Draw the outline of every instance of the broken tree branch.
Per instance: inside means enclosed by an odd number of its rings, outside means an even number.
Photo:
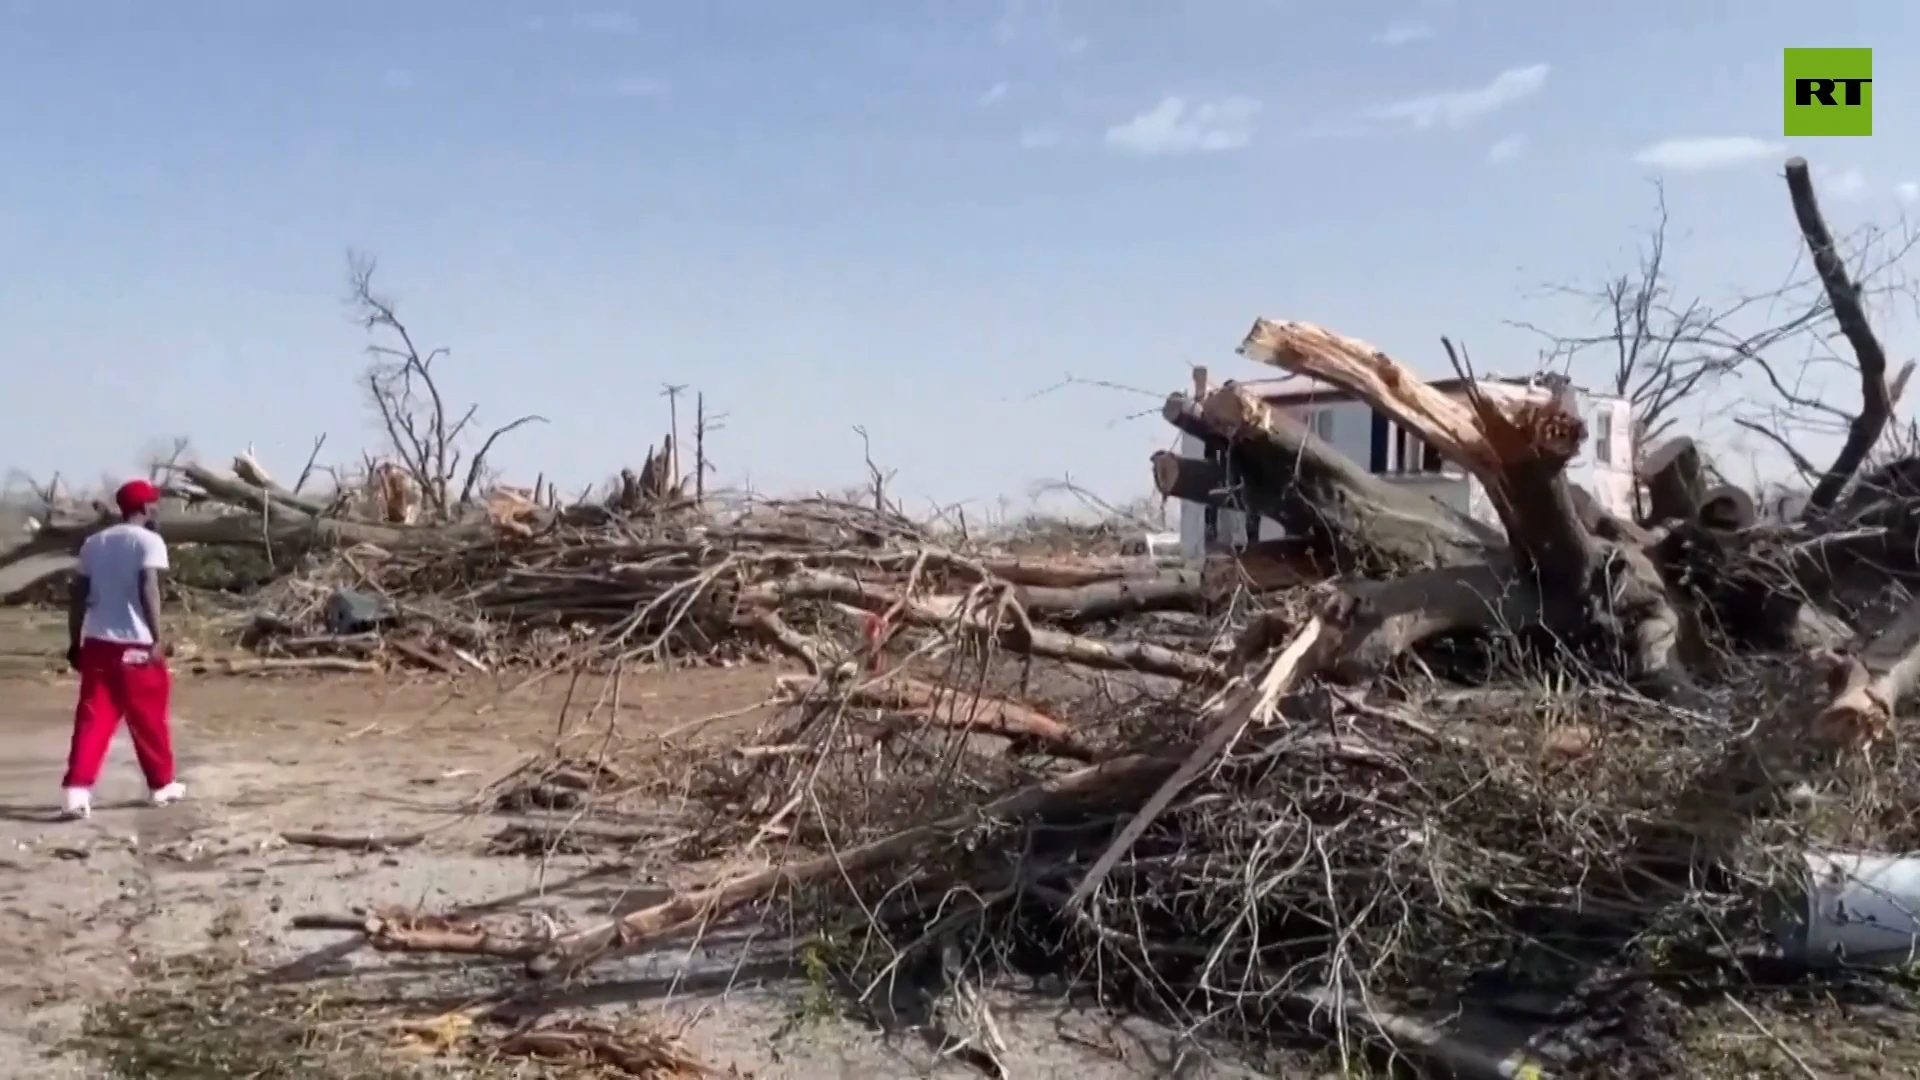
[[[1177,767],[1178,761],[1163,757],[1129,756],[1094,766],[1023,789],[966,812],[899,832],[857,847],[767,869],[694,890],[612,920],[561,937],[528,963],[528,973],[537,978],[568,974],[609,953],[658,940],[701,921],[720,918],[748,904],[775,896],[781,890],[836,876],[854,877],[909,856],[925,846],[988,824],[1038,813],[1058,804],[1096,796],[1109,796],[1158,781]]]
[[[935,685],[896,675],[882,680],[845,688],[849,704],[909,714],[935,726],[970,733],[988,734],[1035,744],[1052,753],[1072,760],[1093,761],[1096,756],[1065,723],[1021,703]],[[822,679],[783,679],[788,691],[800,695],[834,692]]]
[[[1896,710],[1920,684],[1920,598],[1916,598],[1856,656],[1836,658],[1829,683],[1834,695],[1816,719],[1817,730],[1843,744],[1857,747],[1869,745],[1887,737]]]
[[[1786,162],[1785,175],[1796,219],[1833,310],[1834,319],[1855,355],[1861,385],[1862,407],[1849,426],[1846,441],[1809,496],[1801,520],[1823,517],[1838,499],[1882,434],[1892,413],[1892,398],[1887,380],[1887,357],[1867,318],[1857,285],[1851,278],[1818,205],[1808,163],[1797,155]]]
[[[1243,505],[1248,513],[1270,518],[1310,545],[1314,555],[1326,565],[1343,569],[1387,571],[1460,564],[1485,559],[1488,548],[1501,546],[1497,535],[1425,495],[1377,478],[1238,385],[1229,382],[1196,404],[1183,394],[1169,396],[1162,416],[1179,430],[1227,448],[1234,476],[1220,477],[1212,466],[1168,455],[1154,458],[1155,484],[1163,495],[1216,505]],[[1230,479],[1231,494],[1217,494]]]

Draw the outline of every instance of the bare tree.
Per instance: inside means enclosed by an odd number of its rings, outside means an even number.
[[[897,511],[897,507],[888,499],[887,486],[897,474],[897,470],[884,470],[874,462],[871,451],[871,440],[864,426],[856,425],[852,429],[861,439],[863,450],[863,459],[869,475],[869,484],[863,494],[871,499],[875,513],[886,514]]]
[[[142,468],[150,481],[159,484],[165,482],[175,470],[181,460],[192,457],[191,440],[184,436],[175,436],[170,438],[157,438],[149,441],[141,454]]]
[[[708,413],[704,408],[704,393],[696,393],[695,445],[695,500],[704,504],[706,489],[706,476],[715,469],[707,454],[707,436],[723,429],[726,413]]]
[[[1634,269],[1611,275],[1597,285],[1554,285],[1548,292],[1593,303],[1599,331],[1580,335],[1557,334],[1525,321],[1510,324],[1537,333],[1550,344],[1545,358],[1551,364],[1569,367],[1597,353],[1610,370],[1605,384],[1611,392],[1632,402],[1636,449],[1652,446],[1675,427],[1679,406],[1769,348],[1818,324],[1832,312],[1816,281],[1797,281],[1771,292],[1742,296],[1717,306],[1696,295],[1685,295],[1674,286],[1668,265],[1669,215],[1662,186],[1656,184],[1656,217],[1640,244]],[[1808,283],[1814,286],[1801,304],[1787,306],[1795,313],[1756,329],[1736,329],[1737,325],[1771,313],[1786,295]]]
[[[1823,304],[1811,333],[1801,336],[1798,356],[1754,353],[1747,368],[1757,374],[1767,393],[1752,396],[1733,422],[1780,449],[1790,459],[1803,484],[1812,486],[1803,513],[1817,516],[1833,506],[1861,467],[1890,421],[1913,369],[1912,361],[1890,373],[1888,356],[1866,328],[1871,312],[1902,304],[1912,308],[1916,303],[1915,286],[1902,272],[1904,261],[1920,240],[1920,232],[1905,226],[1897,228],[1868,224],[1839,241],[1824,232],[1808,231],[1812,254],[1807,265],[1798,268],[1796,287],[1840,299]],[[1843,446],[1829,467],[1815,467],[1795,449],[1795,443],[1809,436],[1841,437]],[[1810,181],[1790,171],[1797,212],[1814,205]],[[1828,378],[1837,378],[1843,387],[1857,389],[1857,403],[1830,401]],[[1855,253],[1850,260],[1841,256],[1842,249]]]
[[[351,300],[361,324],[378,339],[366,346],[373,361],[364,379],[394,454],[417,487],[428,514],[445,521],[470,504],[486,476],[488,456],[499,438],[529,423],[544,423],[546,418],[528,413],[492,430],[468,458],[463,449],[479,407],[470,403],[456,419],[449,419],[449,408],[435,377],[434,364],[450,353],[444,346],[422,353],[408,328],[397,316],[394,301],[373,289],[375,262],[371,257],[348,252]],[[463,457],[466,461],[464,478],[455,490]]]

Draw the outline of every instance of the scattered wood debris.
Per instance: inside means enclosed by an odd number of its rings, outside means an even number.
[[[720,856],[721,871],[583,926],[515,932],[399,909],[296,925],[350,928],[383,950],[506,956],[542,980],[582,974],[598,961],[741,925],[861,943],[833,960],[864,1005],[907,968],[927,973],[970,1021],[946,1043],[1003,1070],[1006,1045],[980,989],[1016,971],[1187,1016],[1209,1036],[1270,1049],[1284,1037],[1317,1034],[1347,1050],[1367,1033],[1415,1032],[1441,1057],[1442,1025],[1494,982],[1552,996],[1568,1062],[1609,1065],[1621,1030],[1644,1031],[1670,986],[1779,949],[1779,890],[1804,876],[1810,846],[1919,847],[1920,770],[1894,737],[1920,676],[1920,457],[1866,467],[1907,373],[1893,377],[1797,159],[1786,168],[1792,209],[1860,376],[1862,405],[1843,446],[1793,520],[1762,520],[1756,498],[1712,475],[1703,448],[1679,439],[1645,456],[1645,513],[1611,514],[1566,475],[1590,432],[1560,393],[1446,395],[1367,342],[1309,322],[1260,318],[1242,339],[1242,355],[1352,394],[1480,482],[1497,527],[1366,471],[1239,383],[1167,399],[1161,415],[1207,455],[1155,454],[1147,466],[1162,495],[1278,521],[1287,535],[1197,567],[1092,553],[1024,554],[911,521],[893,508],[818,499],[734,503],[686,497],[669,439],[604,502],[561,506],[532,489],[429,524],[348,515],[281,493],[260,471],[181,468],[183,486],[236,514],[162,525],[174,544],[270,546],[298,568],[258,593],[247,647],[283,663],[335,649],[350,662],[437,670],[618,671],[626,664],[784,659],[805,670],[781,681],[777,716],[742,745],[690,750],[673,785],[650,784],[641,766],[547,756],[486,792],[488,811],[522,818],[495,835],[492,851],[520,856],[594,850],[640,875],[661,854]],[[706,1066],[629,1034],[584,1025],[519,1032],[509,1045],[655,1076],[711,1075]],[[617,821],[669,785],[678,801],[671,825],[639,827]],[[26,547],[59,551],[96,525],[47,523]],[[1814,788],[1846,812],[1813,819],[1793,792]],[[1533,1062],[1533,1046],[1456,1059]],[[289,841],[388,851],[394,840]],[[1448,345],[1464,385],[1476,385],[1469,361]]]

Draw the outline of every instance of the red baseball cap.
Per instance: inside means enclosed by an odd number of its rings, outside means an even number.
[[[142,479],[134,479],[125,483],[118,488],[115,494],[115,502],[122,514],[130,515],[144,511],[160,501],[160,493],[154,484]]]

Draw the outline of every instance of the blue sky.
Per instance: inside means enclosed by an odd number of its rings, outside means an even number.
[[[498,462],[521,483],[541,473],[581,487],[639,460],[666,422],[662,383],[689,383],[729,417],[712,450],[723,480],[775,491],[859,483],[862,424],[904,494],[944,501],[1022,498],[1033,481],[1067,476],[1112,499],[1148,491],[1147,454],[1171,440],[1152,412],[1197,362],[1224,376],[1258,374],[1231,352],[1255,315],[1324,322],[1437,374],[1441,333],[1466,340],[1481,368],[1528,369],[1538,343],[1506,319],[1580,330],[1588,312],[1539,288],[1625,264],[1664,177],[1680,287],[1714,296],[1775,284],[1793,264],[1797,241],[1778,171],[1789,151],[1815,160],[1836,226],[1896,221],[1920,193],[1918,6],[1886,0],[1828,3],[1810,33],[1806,5],[1769,0],[1541,4],[1502,0],[1186,0],[870,0],[649,2],[0,0],[0,249],[10,254],[0,301],[7,394],[0,465],[85,476],[131,469],[158,438],[183,433],[213,462],[251,444],[274,470],[296,471],[315,432],[348,459],[373,436],[359,386],[364,338],[343,304],[349,246],[378,255],[382,282],[421,339],[450,347],[444,389],[496,421],[530,410],[552,418],[503,445]],[[1875,46],[1876,137],[1780,140],[1781,46]],[[1916,339],[1900,324],[1888,332],[1903,359]],[[1039,393],[1068,375],[1141,391],[1078,384]]]

